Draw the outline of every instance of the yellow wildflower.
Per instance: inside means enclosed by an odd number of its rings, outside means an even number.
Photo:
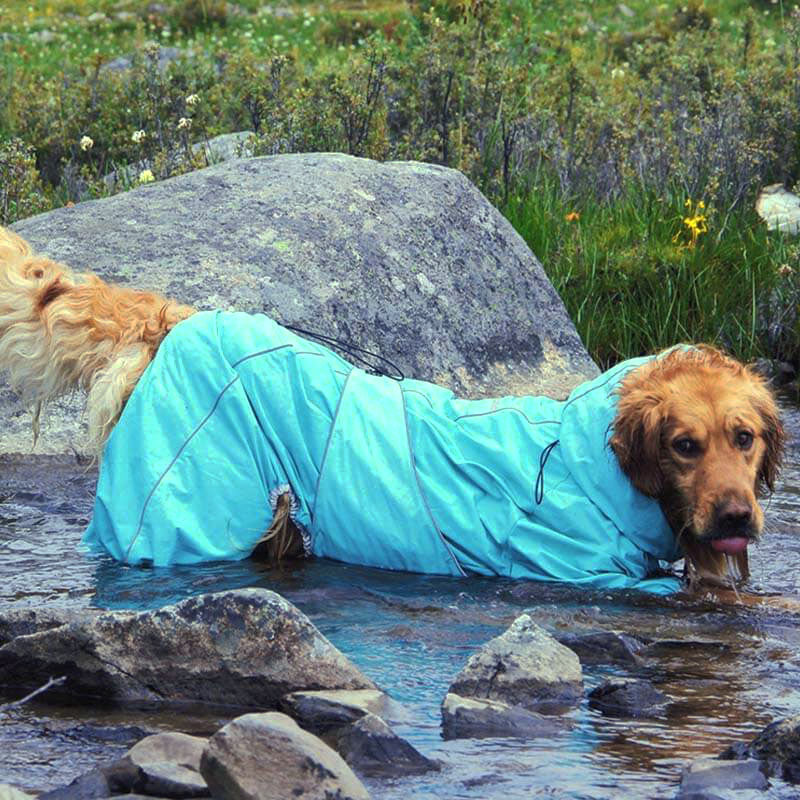
[[[156,179],[150,169],[146,169],[141,171],[138,177],[138,181],[142,184],[152,182]]]
[[[690,249],[694,249],[701,234],[708,232],[707,217],[702,212],[705,208],[705,204],[702,200],[694,204],[690,198],[687,198],[684,205],[689,211],[690,216],[684,217],[682,221],[684,226],[688,229],[689,240],[686,244],[680,246]],[[673,242],[678,242],[681,237],[682,230],[679,230],[673,238]]]

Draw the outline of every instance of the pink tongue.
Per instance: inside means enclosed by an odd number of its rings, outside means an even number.
[[[711,542],[712,548],[718,551],[729,554],[735,554],[746,550],[748,543],[748,539],[744,537],[730,537],[723,539],[716,539]]]

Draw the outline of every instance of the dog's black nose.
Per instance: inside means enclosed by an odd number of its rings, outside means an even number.
[[[716,528],[719,533],[731,535],[746,532],[751,523],[753,515],[753,510],[749,503],[739,500],[726,500],[719,504],[716,510]]]

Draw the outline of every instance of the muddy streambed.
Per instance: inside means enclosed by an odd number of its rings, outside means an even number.
[[[15,463],[0,463],[0,608],[48,605],[146,610],[199,593],[246,586],[262,586],[278,591],[302,609],[331,640],[383,688],[408,707],[408,720],[395,729],[426,755],[443,761],[443,771],[419,777],[367,782],[374,797],[386,800],[441,798],[662,798],[674,798],[682,764],[701,755],[716,755],[730,743],[748,739],[770,721],[800,712],[800,618],[780,612],[757,611],[627,593],[587,592],[571,588],[500,580],[436,578],[376,571],[317,561],[284,571],[266,570],[248,562],[173,569],[137,569],[79,552],[77,545],[90,513],[95,473],[72,463],[30,459]],[[523,610],[554,632],[617,629],[664,642],[640,669],[604,665],[584,667],[587,689],[614,675],[646,676],[672,699],[666,715],[654,721],[605,718],[584,702],[571,714],[573,726],[556,737],[523,741],[504,739],[442,741],[439,706],[451,679],[478,646],[504,630]],[[56,708],[34,701],[11,715],[0,716],[0,780],[31,790],[53,788],[124,751],[145,732],[169,728],[209,734],[225,720],[201,709],[179,714],[146,714],[88,707]],[[767,531],[763,543],[750,550],[754,586],[761,590],[800,596],[800,413],[786,410],[790,441],[782,480],[767,509]],[[797,798],[797,788],[775,781],[766,798]]]

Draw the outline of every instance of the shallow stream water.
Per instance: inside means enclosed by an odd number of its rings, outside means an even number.
[[[266,570],[248,562],[165,569],[130,569],[107,558],[84,555],[77,546],[90,512],[95,474],[71,463],[32,459],[0,463],[0,608],[49,606],[150,609],[195,594],[245,586],[269,587],[290,599],[373,680],[408,708],[408,719],[395,729],[425,754],[443,762],[443,771],[413,778],[366,781],[374,798],[384,800],[555,798],[673,798],[683,764],[702,755],[715,755],[732,742],[747,740],[772,720],[800,712],[800,618],[780,611],[717,606],[697,600],[652,598],[639,593],[588,592],[561,586],[475,578],[466,580],[391,573],[317,561],[284,571]],[[571,724],[559,735],[533,740],[471,739],[446,742],[441,739],[439,706],[451,680],[478,646],[504,630],[523,610],[552,632],[617,629],[663,642],[636,670],[606,665],[584,667],[587,689],[614,675],[645,676],[672,699],[667,714],[656,720],[612,719],[590,709],[585,701],[569,715]],[[225,720],[214,714],[148,714],[92,708],[57,708],[35,701],[0,717],[0,780],[34,791],[55,787],[123,752],[145,732],[168,729],[210,734]],[[752,589],[800,597],[800,412],[785,409],[790,439],[781,483],[767,507],[764,542],[751,549]],[[766,798],[797,798],[798,789],[774,780]]]

